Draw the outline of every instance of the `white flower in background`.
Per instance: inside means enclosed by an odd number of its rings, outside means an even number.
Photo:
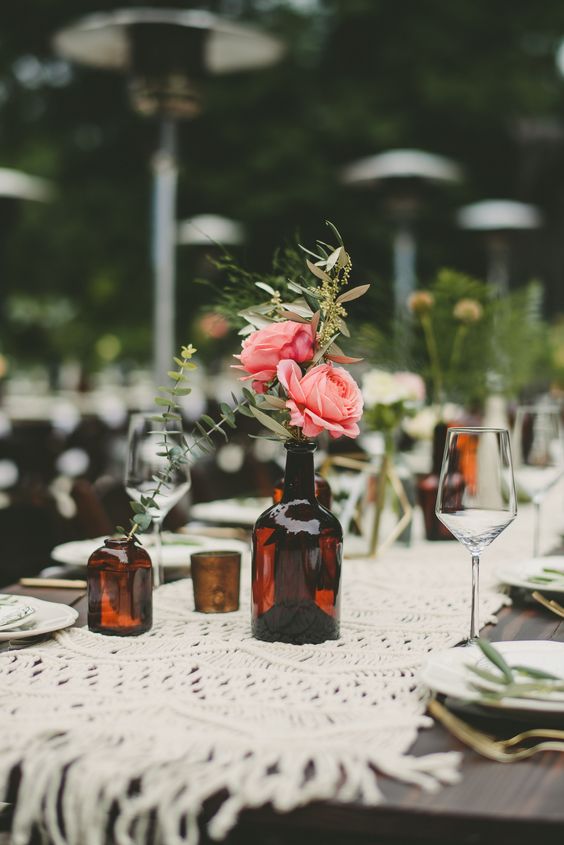
[[[372,407],[378,405],[393,405],[401,402],[412,403],[424,401],[425,397],[425,386],[421,377],[413,373],[407,372],[392,373],[378,369],[374,369],[364,374],[362,381],[362,391],[364,400],[367,407]]]
[[[403,386],[406,392],[406,400],[413,402],[424,402],[426,397],[426,390],[424,380],[417,374],[406,371],[394,372],[394,378],[396,382]]]
[[[442,408],[442,413],[440,407],[436,405],[428,406],[417,412],[413,417],[403,419],[402,426],[405,432],[414,440],[431,440],[433,436],[433,432],[435,427],[439,421],[457,422],[463,416],[463,409],[459,406],[452,403],[447,403]]]

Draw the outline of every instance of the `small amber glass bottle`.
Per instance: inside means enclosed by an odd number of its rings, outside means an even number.
[[[104,545],[95,551],[89,558],[87,568],[88,600],[88,624],[89,630],[99,633],[122,636],[132,636],[144,633],[152,627],[152,563],[147,551],[133,540],[123,537],[116,539],[107,539]]]

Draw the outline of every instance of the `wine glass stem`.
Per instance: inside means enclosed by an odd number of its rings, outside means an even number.
[[[539,556],[540,552],[540,500],[536,498],[533,499],[534,511],[534,524],[533,547],[533,555],[535,558]]]
[[[162,520],[154,519],[154,534],[155,538],[153,558],[153,587],[156,588],[160,586],[164,583],[164,577],[162,561]]]
[[[473,554],[472,557],[472,595],[470,640],[473,640],[478,636],[480,628],[479,621],[479,564],[480,560],[479,555]]]

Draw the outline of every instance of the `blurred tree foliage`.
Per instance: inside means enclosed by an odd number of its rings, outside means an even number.
[[[558,74],[554,57],[564,34],[564,5],[558,0],[456,0],[220,0],[177,5],[202,7],[263,26],[287,40],[288,56],[280,66],[257,73],[210,80],[202,117],[181,127],[178,218],[209,211],[241,219],[250,234],[240,261],[259,272],[268,269],[281,235],[291,237],[297,229],[306,244],[320,235],[326,217],[337,222],[354,258],[357,280],[373,282],[366,304],[377,332],[386,329],[391,315],[389,225],[378,192],[348,190],[339,184],[339,168],[356,158],[396,147],[416,147],[452,157],[464,166],[467,179],[461,188],[433,194],[418,225],[420,278],[423,282],[446,264],[483,276],[483,255],[480,241],[453,229],[452,213],[457,204],[486,197],[507,196],[540,204],[549,222],[542,234],[518,241],[512,277],[518,285],[535,274],[548,283],[548,309],[564,309],[564,240],[558,235],[564,225],[564,83]],[[90,367],[98,366],[100,349],[120,349],[115,344],[95,345],[100,337],[119,336],[122,359],[148,360],[150,352],[151,277],[148,256],[150,185],[149,160],[156,141],[156,126],[130,112],[122,76],[65,64],[52,55],[51,34],[81,15],[140,3],[103,0],[20,0],[4,10],[0,50],[0,163],[51,179],[58,185],[58,200],[47,206],[27,202],[3,210],[0,248],[2,347],[19,360],[78,356]],[[178,277],[178,332],[186,339],[196,311],[211,296],[205,286],[195,286],[196,251],[180,247]],[[25,309],[32,298],[48,304],[48,316]]]

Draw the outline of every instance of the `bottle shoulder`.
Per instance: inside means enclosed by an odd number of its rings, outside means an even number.
[[[127,569],[130,568],[151,568],[151,559],[146,549],[138,543],[112,543],[105,544],[93,552],[88,561],[88,566],[102,568],[106,567]]]
[[[342,533],[342,528],[336,516],[316,501],[305,499],[297,499],[272,505],[262,513],[255,524],[255,529],[280,527],[292,529],[297,529],[303,522],[305,531],[307,523],[317,523],[320,529],[332,530]]]

